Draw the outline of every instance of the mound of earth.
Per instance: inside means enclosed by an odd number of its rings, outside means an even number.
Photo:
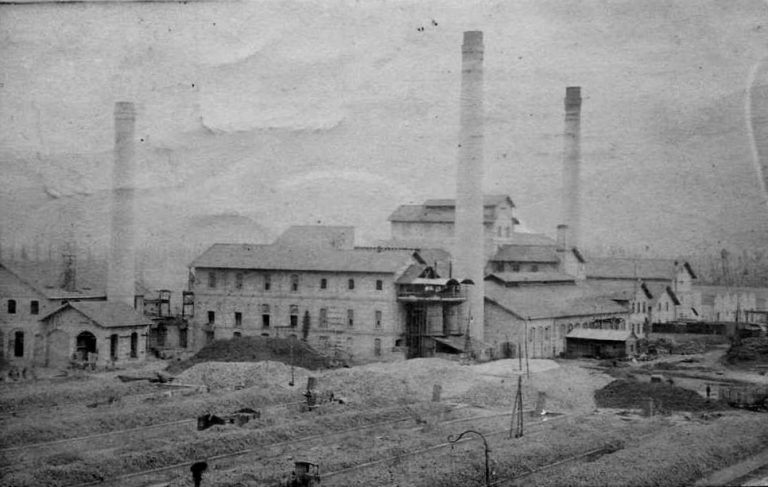
[[[708,411],[728,409],[728,406],[721,402],[712,400],[708,401],[696,392],[670,384],[662,383],[641,382],[624,380],[616,380],[595,392],[595,400],[598,407],[613,408],[640,409],[646,404],[649,398],[653,399],[655,407],[659,410],[667,412],[676,411]]]
[[[768,364],[768,337],[751,337],[744,338],[737,344],[733,344],[727,352],[726,359],[729,363],[734,364],[744,362],[750,362]]]
[[[241,337],[228,340],[217,340],[201,349],[197,354],[187,360],[171,364],[167,370],[173,374],[187,369],[198,363],[209,362],[255,362],[266,361],[281,362],[285,364],[311,370],[330,368],[333,361],[328,357],[315,350],[305,342],[292,338],[252,337]]]

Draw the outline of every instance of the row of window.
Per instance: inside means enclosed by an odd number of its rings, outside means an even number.
[[[7,302],[7,314],[17,314],[17,301],[13,299],[9,299]],[[30,314],[35,315],[39,314],[39,301],[35,300],[30,300]]]
[[[298,274],[292,274],[290,277],[290,290],[297,293],[299,289],[300,279]],[[210,271],[208,274],[208,288],[217,288],[217,276],[216,272]],[[272,288],[272,280],[270,274],[264,274],[263,287],[263,291],[270,291]],[[243,273],[235,273],[235,289],[243,289],[244,275]],[[319,281],[319,289],[328,289],[328,278],[321,278]],[[347,281],[347,289],[354,290],[356,286],[355,279],[349,278]],[[375,290],[379,291],[383,290],[383,280],[375,280]]]
[[[507,264],[502,261],[495,261],[494,264],[494,272],[503,272],[507,269],[509,269],[513,272],[520,272],[521,268],[520,264]],[[538,272],[539,268],[538,264],[531,264],[529,267],[529,272]]]
[[[269,328],[271,325],[271,307],[267,304],[261,305],[261,320],[262,328]],[[293,328],[298,327],[299,321],[299,312],[298,305],[290,305],[289,326]],[[318,318],[318,326],[322,328],[328,327],[329,321],[328,308],[320,308]],[[346,323],[348,327],[353,327],[355,323],[355,311],[352,309],[346,309]],[[374,310],[374,324],[375,328],[381,328],[382,322],[382,310]],[[234,315],[234,321],[236,329],[242,327],[243,319],[243,313],[235,310]],[[215,324],[216,316],[215,311],[209,310],[207,314],[209,324]],[[311,319],[308,310],[304,319]]]

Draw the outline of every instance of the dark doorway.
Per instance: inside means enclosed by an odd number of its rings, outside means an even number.
[[[114,361],[117,360],[118,356],[118,347],[119,339],[117,334],[112,334],[110,337],[110,359]]]
[[[135,332],[131,334],[130,351],[130,357],[133,358],[137,358],[138,354],[138,333]]]
[[[430,341],[427,336],[427,332],[426,307],[421,303],[416,303],[406,306],[406,334],[407,358],[424,357],[432,355],[428,347]]]
[[[87,360],[88,354],[91,353],[95,354],[97,349],[97,339],[92,333],[85,331],[76,336],[76,352],[78,360]]]
[[[14,334],[14,357],[24,357],[24,331],[16,331]]]

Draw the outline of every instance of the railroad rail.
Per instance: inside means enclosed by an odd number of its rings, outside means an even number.
[[[255,457],[259,462],[271,461],[292,451],[296,446],[316,440],[326,441],[334,437],[341,437],[348,434],[414,420],[413,415],[409,414],[398,418],[359,426],[336,431],[326,432],[278,442],[260,445],[256,447],[219,455],[204,458],[210,468],[214,468],[220,473],[238,468],[240,464],[245,463],[252,464]],[[142,486],[152,482],[166,482],[179,477],[187,477],[189,473],[189,467],[201,459],[195,459],[176,464],[138,472],[134,472],[108,479],[79,484],[74,487],[96,486]],[[507,412],[501,413],[477,415],[465,418],[458,418],[438,422],[437,424],[452,424],[480,419],[508,416],[514,413]],[[473,407],[467,404],[454,404],[450,412]],[[400,409],[400,406],[380,411]],[[265,453],[271,449],[273,453]],[[420,425],[414,429],[424,427]]]

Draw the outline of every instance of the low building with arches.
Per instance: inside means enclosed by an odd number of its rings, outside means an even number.
[[[44,341],[35,359],[41,361],[40,365],[51,367],[64,367],[72,360],[80,362],[88,362],[96,366],[121,365],[128,363],[142,361],[146,358],[148,329],[152,321],[126,304],[118,302],[100,301],[102,302],[69,302],[45,315],[41,319],[41,330]]]

